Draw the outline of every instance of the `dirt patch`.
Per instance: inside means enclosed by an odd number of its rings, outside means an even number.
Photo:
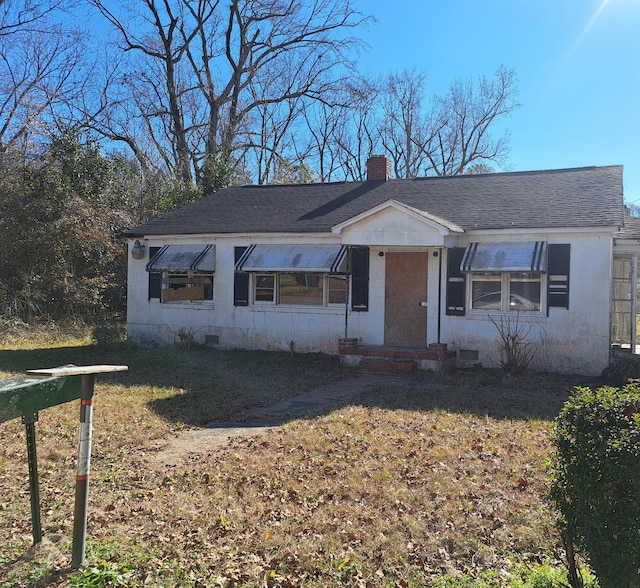
[[[245,437],[259,435],[269,430],[270,426],[233,426],[199,429],[194,429],[177,432],[170,437],[159,440],[149,446],[142,457],[142,461],[153,467],[160,468],[171,468],[180,466],[190,462],[196,462],[228,445],[231,440],[240,436]]]

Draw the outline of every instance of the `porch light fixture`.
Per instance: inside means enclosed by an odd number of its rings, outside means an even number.
[[[131,250],[131,254],[133,259],[139,260],[144,258],[145,254],[145,245],[140,242],[140,240],[136,240]]]

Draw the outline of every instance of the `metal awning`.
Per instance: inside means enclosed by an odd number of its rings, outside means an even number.
[[[471,243],[467,246],[459,269],[464,272],[505,272],[509,271],[520,272],[546,272],[547,266],[547,243],[542,241],[530,242],[486,243]]]
[[[236,271],[255,272],[311,272],[334,273],[346,273],[347,248],[339,244],[300,244],[294,245],[266,244],[258,244],[248,247],[236,264]]]
[[[150,260],[145,267],[148,272],[160,272],[164,271],[177,272],[188,272],[192,271],[207,272],[215,272],[215,245],[166,245],[159,250]]]

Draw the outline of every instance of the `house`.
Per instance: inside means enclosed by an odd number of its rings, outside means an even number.
[[[499,329],[515,329],[535,351],[531,366],[539,370],[597,375],[610,363],[611,348],[635,350],[635,287],[640,244],[640,227],[624,215],[622,166],[612,166],[398,180],[390,178],[391,163],[383,156],[370,157],[366,182],[232,187],[129,230],[128,333],[130,340],[145,345],[166,345],[186,340],[217,347],[340,354],[345,364],[381,367],[392,358],[399,367],[431,369],[500,365]]]

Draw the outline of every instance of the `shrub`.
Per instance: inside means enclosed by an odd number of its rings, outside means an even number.
[[[554,440],[556,451],[550,497],[560,513],[559,525],[570,555],[574,545],[588,558],[602,588],[628,588],[640,586],[640,389],[637,383],[631,383],[622,388],[602,387],[594,392],[588,388],[578,388],[563,408],[555,423]]]
[[[530,337],[533,325],[519,322],[519,317],[517,314],[513,319],[510,317],[500,317],[499,321],[490,315],[489,319],[497,329],[499,334],[497,341],[500,354],[500,366],[505,373],[514,375],[522,373],[527,369],[535,354],[536,349],[534,344]]]
[[[116,348],[126,341],[126,326],[123,324],[112,324],[108,325],[99,325],[94,327],[92,333],[93,339],[98,347],[110,349],[111,348]]]

